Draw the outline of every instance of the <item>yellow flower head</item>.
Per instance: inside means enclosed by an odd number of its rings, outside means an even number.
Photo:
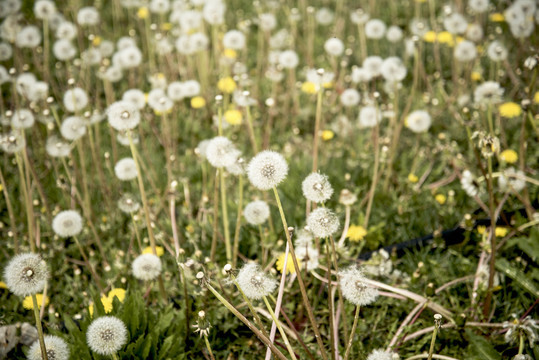
[[[324,141],[328,141],[334,138],[334,132],[330,130],[324,130],[321,135],[321,136]]]
[[[186,230],[190,233],[192,233],[190,234],[194,233],[195,230],[193,226],[193,225],[190,224],[186,226]]]
[[[102,41],[102,38],[99,36],[95,36],[92,41],[92,45],[96,47],[100,45]]]
[[[367,234],[367,231],[363,226],[351,225],[348,230],[346,236],[348,238],[352,241],[357,242],[362,241]]]
[[[32,310],[34,308],[33,305],[32,296],[28,296],[24,298],[23,303],[23,307],[28,310]],[[40,309],[43,301],[43,294],[36,294],[38,309]],[[45,299],[45,305],[46,307],[49,303],[49,298],[48,295]]]
[[[476,81],[480,81],[482,78],[482,76],[480,72],[474,71],[471,74],[471,80]]]
[[[454,46],[454,39],[452,34],[447,31],[443,31],[437,34],[438,43],[445,44],[451,47]]]
[[[415,174],[411,173],[408,176],[408,181],[412,183],[417,183],[419,179]]]
[[[534,96],[533,101],[535,104],[539,104],[539,91],[538,91],[536,92],[535,92]]]
[[[503,14],[499,13],[491,13],[489,17],[491,22],[501,22],[505,21],[505,18]]]
[[[508,228],[504,227],[496,227],[495,230],[495,236],[498,237],[504,237],[506,236],[508,232]]]
[[[501,152],[500,155],[501,160],[505,161],[507,163],[511,164],[516,163],[516,162],[518,159],[518,155],[515,150],[510,149],[508,149]]]
[[[507,118],[513,118],[518,116],[522,114],[522,109],[520,105],[514,102],[508,102],[501,104],[498,108],[501,116]]]
[[[120,302],[123,302],[125,298],[126,290],[121,288],[116,288],[111,290],[110,290],[107,296],[110,300],[112,304],[114,297],[117,297]]]
[[[302,84],[301,91],[308,94],[316,94],[317,90],[317,85],[311,82],[307,81]]]
[[[204,98],[200,96],[196,96],[191,99],[191,107],[197,109],[199,109],[205,106],[206,104],[206,102]]]
[[[437,194],[435,197],[435,199],[438,203],[442,205],[446,203],[447,197],[443,194]]]
[[[0,289],[7,289],[7,284],[4,282],[0,281]]]
[[[235,50],[231,49],[225,49],[223,55],[224,53],[224,56],[230,59],[236,59],[237,57],[237,52]]]
[[[161,257],[164,253],[164,251],[163,247],[159,246],[156,246],[156,252],[157,256]],[[144,249],[142,253],[145,254],[153,254],[152,248],[149,246]]]
[[[217,85],[218,89],[224,93],[230,94],[234,92],[236,90],[237,86],[236,82],[230,77],[226,77],[219,80]]]
[[[137,13],[137,17],[140,19],[146,19],[149,15],[149,11],[147,7],[142,7],[138,9]]]
[[[100,299],[106,313],[110,313],[111,312],[113,308],[112,299],[111,299],[107,296],[102,296],[101,299]],[[88,309],[89,311],[90,316],[93,316],[94,310],[94,304],[90,304]]]
[[[226,111],[224,115],[225,121],[232,125],[238,125],[242,124],[242,112],[236,109],[231,109]]]
[[[287,264],[286,269],[286,274],[295,273],[295,268],[293,262],[292,255],[288,254]],[[278,271],[283,272],[284,263],[285,259],[285,255],[284,253],[279,256],[279,257],[276,263],[276,267]],[[298,262],[298,266],[302,266],[300,262]]]
[[[480,234],[484,234],[486,230],[486,226],[480,225],[478,226],[477,227],[477,232]]]
[[[166,31],[168,31],[172,29],[172,24],[168,22],[164,22],[166,23],[161,24],[161,30]]]
[[[333,82],[326,82],[322,84],[322,87],[326,89],[329,89],[333,87]]]
[[[432,43],[436,41],[437,37],[437,36],[436,32],[431,30],[432,31],[428,31],[424,34],[423,39],[426,42]]]

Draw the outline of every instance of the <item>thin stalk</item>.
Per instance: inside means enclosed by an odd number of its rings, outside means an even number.
[[[218,209],[219,197],[218,193],[219,191],[219,187],[218,174],[219,170],[216,170],[214,181],[213,207],[213,222],[212,241],[211,245],[210,258],[213,263],[217,247],[217,237],[218,215]]]
[[[135,233],[135,234],[139,248],[140,253],[142,254],[143,250],[143,248],[138,229],[135,219],[134,213],[130,213],[132,218],[133,226]]]
[[[521,355],[523,353],[524,347],[524,337],[522,332],[520,332],[519,335],[519,348],[518,355]]]
[[[250,299],[246,296],[241,287],[234,276],[231,276],[235,285],[239,291],[243,299],[246,303],[257,324],[260,328],[260,329],[264,336],[268,337],[268,335],[267,331],[266,331],[261,319],[255,310]]]
[[[205,344],[208,351],[211,359],[214,360],[215,360],[215,358],[212,352],[212,350],[207,336],[204,336]]]
[[[239,179],[238,190],[239,194],[238,199],[238,206],[236,224],[234,239],[233,252],[233,268],[236,268],[239,249],[239,237],[240,233],[242,216],[243,198],[243,176],[239,174]]]
[[[281,202],[278,192],[274,185],[273,189],[276,200],[279,210],[284,230],[291,253],[294,266],[297,276],[300,289],[302,296],[303,302],[308,314],[309,320],[315,334],[315,337],[323,359],[328,360],[325,348],[324,347],[316,320],[314,317],[312,309],[310,305],[305,286],[300,270],[300,269],[291,238]]]
[[[315,123],[313,142],[313,155],[312,172],[316,172],[318,168],[318,150],[319,138],[318,134],[320,130],[320,126],[322,114],[322,103],[323,87],[321,83],[318,91],[316,108]]]
[[[221,204],[223,225],[223,229],[225,240],[225,245],[227,262],[232,262],[232,251],[230,235],[229,230],[229,225],[228,212],[226,191],[224,173],[224,169],[219,169],[221,200]]]
[[[368,225],[375,193],[377,183],[378,179],[379,159],[380,158],[379,153],[378,139],[379,137],[379,127],[377,124],[373,129],[373,137],[374,157],[375,157],[374,161],[373,178],[372,176],[371,188],[369,192],[369,196],[368,201],[365,218],[363,226],[366,229],[368,229]]]
[[[19,253],[19,247],[18,238],[16,230],[15,219],[14,213],[6,183],[1,168],[0,169],[0,184],[2,187],[2,192],[3,192],[10,221],[10,226],[12,234],[14,241],[14,247],[15,253]]]
[[[344,360],[348,360],[348,359],[353,341],[354,335],[357,327],[359,316],[360,311],[360,307],[359,304],[356,308],[352,329],[350,334],[347,346],[345,351]]]
[[[181,264],[178,266],[181,274],[181,279],[185,304],[185,314],[186,332],[185,341],[187,341],[190,330],[189,324],[190,322],[190,315],[189,296],[187,286],[187,280],[186,278],[184,269],[182,265]]]
[[[281,360],[288,360],[273,344],[268,338],[264,335],[243,315],[231,304],[221,295],[208,283],[206,283],[206,286],[219,301],[241,321],[267,346],[271,349],[275,356]]]
[[[435,325],[433,331],[433,333],[430,346],[428,357],[427,359],[430,360],[432,359],[434,350],[435,342],[437,334],[438,329],[438,325]]]
[[[258,148],[255,134],[252,122],[252,115],[250,110],[250,106],[246,106],[245,111],[246,109],[246,120],[248,128],[249,134],[253,148],[254,153],[258,153]]]
[[[329,323],[330,331],[329,329],[330,341],[330,347],[331,359],[334,360],[336,359],[335,352],[335,339],[334,341],[335,334],[334,329],[335,329],[334,306],[334,302],[333,295],[331,287],[331,258],[329,244],[326,238],[326,259],[328,268],[327,275],[328,306],[329,318]]]
[[[115,353],[114,353],[110,356],[112,356],[113,360],[119,360],[119,358],[117,354]]]
[[[82,146],[82,140],[78,140],[76,143],[82,174],[83,195],[84,201],[84,206],[89,217],[91,217],[91,212],[90,199],[88,185],[88,177],[86,169],[86,162]]]
[[[33,206],[29,194],[28,187],[23,166],[23,163],[20,158],[20,156],[17,152],[16,156],[16,160],[19,172],[19,176],[21,181],[21,187],[23,194],[26,209],[28,232],[28,236],[30,247],[32,252],[36,252],[36,249],[34,235],[34,229],[33,225],[34,221],[33,214]]]
[[[88,268],[93,277],[95,278],[96,284],[101,294],[102,292],[103,294],[103,289],[101,285],[101,280],[94,268],[90,262],[89,259],[86,254],[77,237],[78,236],[74,236],[73,238],[81,255],[83,258],[85,264]]]
[[[32,299],[33,307],[36,324],[41,351],[42,359],[47,360],[48,360],[48,357],[45,345],[42,326],[41,321],[39,314],[37,299],[36,294],[31,295]]]
[[[294,351],[291,346],[287,336],[281,325],[269,303],[266,296],[264,296],[263,299],[268,310],[281,335],[282,336],[285,343],[285,345],[290,354],[292,358],[292,359],[297,360]]]

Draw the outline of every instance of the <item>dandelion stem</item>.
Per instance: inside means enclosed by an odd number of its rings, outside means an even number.
[[[355,332],[357,327],[360,310],[359,304],[356,308],[352,329],[350,334],[347,346],[345,351],[344,360],[347,360],[349,356],[354,337]]]
[[[15,222],[15,218],[11,202],[4,177],[0,167],[0,183],[5,200],[8,213],[10,221],[10,225],[12,236],[14,240],[14,246],[15,254],[19,252],[18,236],[17,235]]]
[[[16,160],[19,172],[21,188],[23,195],[25,203],[27,219],[28,233],[28,238],[30,246],[32,252],[36,252],[36,249],[34,235],[34,229],[33,225],[34,221],[33,216],[33,208],[28,189],[28,187],[23,167],[23,163],[20,158],[20,156],[17,152],[16,156]]]
[[[326,238],[326,259],[328,268],[327,275],[328,307],[329,316],[330,338],[330,343],[331,359],[334,360],[336,359],[335,352],[335,334],[334,330],[335,326],[334,309],[334,304],[333,293],[331,287],[331,258],[329,244]]]
[[[318,327],[318,325],[314,317],[312,309],[310,305],[306,290],[298,262],[291,239],[286,220],[279,195],[276,187],[274,185],[273,189],[276,200],[279,210],[287,241],[290,248],[290,253],[291,253],[295,271],[297,275],[299,285],[302,296],[303,302],[306,308],[308,314],[309,320],[314,331],[316,340],[321,352],[322,357],[324,360],[328,360],[325,348],[324,347]]]
[[[239,181],[238,188],[239,186],[238,206],[236,224],[234,239],[233,252],[233,268],[235,268],[237,264],[237,260],[239,248],[239,238],[241,226],[242,213],[243,201],[243,177],[240,173],[239,177]]]
[[[206,286],[219,301],[241,321],[267,346],[269,347],[276,357],[277,356],[280,360],[287,360],[287,359],[260,330],[259,330],[243,315],[231,304],[221,295],[208,283],[206,283]]]
[[[377,124],[373,129],[373,134],[374,160],[374,164],[373,175],[371,184],[371,188],[369,192],[369,196],[368,201],[365,218],[363,226],[366,229],[368,229],[368,225],[375,193],[378,178],[379,158],[379,148],[378,144],[379,132],[379,127]],[[388,167],[388,171],[390,170]]]
[[[226,191],[224,173],[224,169],[219,169],[220,184],[221,196],[221,205],[223,216],[223,230],[225,239],[225,243],[227,263],[232,261],[232,251],[230,235],[229,230],[229,225],[228,212]]]
[[[47,360],[48,360],[48,357],[45,345],[42,326],[38,308],[37,298],[35,293],[31,295],[33,305],[33,309],[36,322],[36,328],[37,326],[39,340],[41,351],[42,359]]]
[[[268,310],[281,335],[282,336],[286,346],[292,358],[292,359],[297,360],[294,351],[291,346],[289,342],[288,338],[281,325],[275,314],[268,301],[266,296],[264,296],[263,299]],[[284,272],[287,269],[283,269]]]
[[[212,352],[212,350],[207,336],[204,336],[205,344],[208,351],[211,359],[214,360],[215,360],[215,358]]]
[[[231,277],[232,278],[235,285],[239,291],[242,297],[246,303],[254,318],[256,322],[264,336],[268,337],[268,334],[259,316],[255,310],[250,300],[245,294],[236,279],[232,274]]]
[[[438,329],[440,325],[439,320],[436,319],[436,318],[438,315],[441,319],[441,315],[437,314],[436,313],[435,318],[435,324],[432,337],[429,351],[427,360],[431,360],[433,356],[435,343],[436,338]]]

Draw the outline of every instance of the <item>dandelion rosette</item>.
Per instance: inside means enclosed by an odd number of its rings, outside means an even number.
[[[87,343],[91,350],[101,355],[111,355],[117,352],[126,344],[128,332],[124,322],[118,318],[113,316],[105,316],[96,319],[89,325],[87,332]]]
[[[8,289],[16,295],[24,297],[30,295],[36,294],[42,291],[49,276],[49,273],[46,265],[38,254],[30,253],[25,253],[14,256],[4,270],[4,278]]]

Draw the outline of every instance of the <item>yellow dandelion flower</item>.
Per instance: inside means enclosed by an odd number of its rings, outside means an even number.
[[[480,81],[482,78],[482,76],[480,72],[474,71],[471,74],[471,80],[476,81]]]
[[[123,302],[125,298],[126,290],[121,288],[116,288],[111,290],[110,290],[108,294],[107,295],[111,302],[113,301],[114,297],[117,297],[120,302]]]
[[[136,14],[139,19],[146,19],[149,15],[149,11],[147,7],[142,7],[138,9],[137,14]]]
[[[501,116],[507,118],[512,118],[520,116],[522,113],[522,109],[520,105],[514,102],[508,102],[501,104],[498,108]]]
[[[168,31],[172,29],[172,24],[168,22],[161,24],[161,30],[166,31]]]
[[[190,224],[186,226],[186,228],[187,232],[192,233],[194,233],[195,229],[194,229],[193,225]]]
[[[454,46],[454,39],[452,34],[447,31],[443,31],[437,34],[437,36],[438,42],[441,44],[445,44],[451,47]]]
[[[489,17],[490,21],[495,22],[501,22],[505,21],[505,18],[503,14],[499,13],[491,13]]]
[[[506,149],[500,153],[500,158],[507,163],[511,164],[516,163],[517,159],[518,161],[518,156],[517,152],[511,149]]]
[[[172,108],[166,111],[167,112],[163,112],[156,110],[154,110],[154,114],[157,116],[162,116],[164,114],[171,114],[173,110]]]
[[[495,230],[495,236],[498,237],[504,237],[506,236],[508,232],[508,228],[504,227],[496,227]]]
[[[535,92],[533,100],[534,103],[539,104],[539,91]]]
[[[352,241],[357,242],[362,241],[367,234],[367,231],[363,226],[351,225],[348,230],[346,236],[348,238]]]
[[[95,36],[92,41],[92,45],[96,47],[100,45],[102,41],[102,38],[99,36]]]
[[[322,84],[322,87],[326,89],[329,89],[333,87],[333,82],[326,82]]]
[[[432,31],[428,31],[424,34],[423,39],[426,42],[432,43],[436,41],[437,37],[437,36],[436,32],[431,30]]]
[[[103,223],[106,223],[108,220],[107,216],[102,216],[102,218],[101,219]]]
[[[478,226],[477,227],[477,232],[482,235],[483,234],[486,232],[486,226],[480,225]]]
[[[3,191],[3,186],[4,185],[0,184],[0,191]]]
[[[328,141],[334,138],[334,132],[330,130],[323,130],[321,136],[324,141]]]
[[[412,183],[417,183],[419,179],[414,173],[410,173],[408,176],[408,181]]]
[[[236,109],[231,109],[226,111],[224,115],[225,121],[232,125],[238,125],[242,124],[242,112]]]
[[[226,57],[230,59],[236,59],[237,57],[237,52],[235,50],[231,49],[225,49],[223,53],[225,57]]]
[[[164,253],[164,251],[163,247],[159,246],[156,246],[156,252],[157,256],[161,257]],[[144,249],[142,253],[145,254],[153,254],[152,248],[149,246]]]
[[[28,296],[24,298],[23,303],[23,307],[28,310],[32,310],[34,308],[33,305],[32,296]],[[40,309],[43,301],[43,294],[36,294],[38,309]],[[48,295],[45,299],[45,305],[46,307],[49,303],[49,298]]]
[[[442,205],[446,203],[447,197],[443,194],[437,194],[435,197],[435,199],[438,203]]]
[[[286,274],[295,273],[295,268],[293,262],[292,255],[288,254],[287,264],[286,269]],[[278,271],[283,272],[284,263],[285,257],[285,253],[284,253],[279,256],[279,257],[276,263],[276,267]],[[301,262],[298,262],[298,265],[301,266]]]
[[[316,94],[317,90],[317,88],[316,84],[307,81],[302,84],[301,91],[308,94]]]
[[[204,98],[200,96],[197,96],[192,98],[190,103],[192,108],[199,109],[205,106],[206,104],[206,102]]]
[[[236,90],[237,86],[236,82],[230,77],[226,77],[219,80],[217,86],[219,90],[225,93],[231,94],[232,93]]]
[[[7,289],[7,284],[4,282],[0,281],[0,289]]]
[[[106,313],[110,313],[111,312],[113,308],[112,299],[111,299],[107,296],[102,296],[100,300]],[[94,304],[90,304],[88,308],[90,316],[93,316],[94,310]]]

